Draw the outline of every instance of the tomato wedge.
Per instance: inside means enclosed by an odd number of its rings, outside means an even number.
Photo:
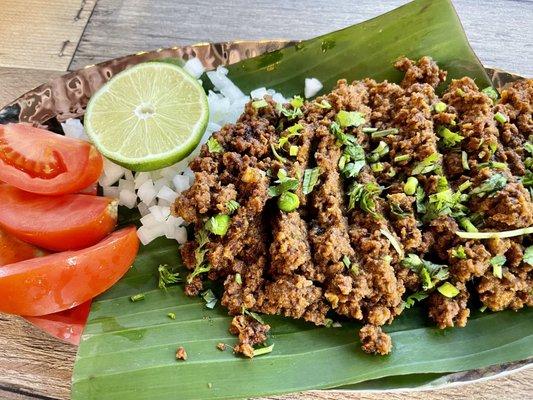
[[[101,240],[113,230],[116,224],[118,206],[116,201],[108,198],[81,194],[73,194],[58,196],[45,196],[26,192],[9,185],[3,184],[0,188],[0,227],[17,238],[31,244],[53,251],[77,250],[94,244]]]
[[[0,229],[0,267],[4,265],[13,263],[33,258],[44,256],[45,252],[31,245],[19,240]]]
[[[7,124],[0,126],[0,180],[29,192],[50,195],[55,195],[78,192],[97,181],[102,172],[104,160],[93,145],[81,140],[69,138],[26,124]]]
[[[30,317],[25,317],[25,319],[56,338],[60,339],[75,345],[78,345],[89,314],[92,301],[90,300],[73,308],[56,313],[42,316]]]
[[[53,254],[42,257],[6,265],[0,268],[0,312],[29,316],[39,316],[54,313],[74,307],[92,298],[106,290],[119,280],[134,262],[139,246],[135,227],[128,227],[113,233],[100,243],[86,249]]]
[[[36,317],[26,317],[25,319],[56,338],[66,341],[75,345],[79,344],[83,330],[87,320],[92,300],[91,300],[71,309],[52,314]],[[47,253],[31,245],[27,244],[0,230],[0,268],[4,265],[18,262],[37,257],[43,256]]]

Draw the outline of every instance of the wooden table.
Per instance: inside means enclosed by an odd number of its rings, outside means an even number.
[[[229,2],[214,2],[207,0],[27,0],[11,2],[4,0],[0,9],[0,106],[50,78],[62,74],[67,70],[138,51],[202,41],[265,38],[308,38],[365,20],[403,4],[405,0],[380,1],[372,0],[353,1],[291,0],[233,0]],[[0,315],[0,399],[68,399],[71,373],[76,351],[74,347],[51,338],[17,317]],[[473,47],[485,65],[498,67],[526,76],[533,76],[533,0],[454,0]],[[489,381],[443,390],[435,390],[419,394],[400,392],[381,394],[340,395],[320,393],[304,393],[297,398],[330,399],[465,399],[531,399],[533,391],[533,368]]]

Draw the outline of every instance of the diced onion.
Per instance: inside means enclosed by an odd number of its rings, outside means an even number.
[[[198,78],[204,73],[205,69],[201,61],[197,58],[190,58],[185,64],[183,68],[191,75],[196,78]]]
[[[323,87],[322,83],[319,80],[315,78],[306,78],[305,81],[304,94],[306,98],[310,98],[316,95]]]

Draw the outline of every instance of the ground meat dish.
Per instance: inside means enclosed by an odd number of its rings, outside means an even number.
[[[381,329],[415,302],[421,302],[438,328],[465,327],[473,307],[492,310],[517,309],[533,305],[533,251],[528,235],[476,239],[475,232],[499,232],[531,227],[533,223],[533,205],[530,192],[533,181],[533,80],[520,80],[504,88],[499,95],[493,88],[481,89],[468,76],[445,85],[446,75],[429,56],[416,61],[402,58],[394,66],[406,74],[400,84],[365,79],[349,83],[341,79],[332,92],[308,102],[296,97],[286,104],[275,104],[269,96],[259,102],[250,102],[236,124],[225,126],[211,138],[224,150],[211,152],[206,144],[190,166],[195,174],[195,183],[176,200],[173,212],[194,226],[194,238],[180,248],[185,266],[191,270],[185,290],[188,295],[198,296],[206,279],[223,283],[221,302],[234,318],[229,330],[240,338],[234,351],[253,358],[255,348],[266,341],[270,327],[262,322],[258,314],[276,314],[324,325],[352,318],[364,324],[358,335],[364,352],[386,355],[392,350],[391,337]],[[212,227],[222,222],[228,229],[221,232]],[[462,239],[456,232],[467,231],[472,235]]]

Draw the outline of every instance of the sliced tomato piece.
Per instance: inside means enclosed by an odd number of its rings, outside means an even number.
[[[76,306],[92,298],[105,291],[120,279],[133,263],[139,247],[139,243],[135,227],[128,227],[113,233],[100,243],[86,249],[59,253],[7,265],[0,268],[0,312],[29,316],[39,316],[59,312]]]
[[[55,251],[74,250],[80,249],[94,244],[101,240],[113,230],[116,224],[118,207],[116,200],[96,196],[80,194],[71,194],[59,196],[45,196],[26,192],[9,185],[3,184],[0,188],[0,226],[6,231],[21,240],[46,249]]]
[[[92,299],[73,308],[56,313],[42,316],[30,317],[25,317],[25,319],[56,338],[60,339],[75,345],[78,345],[90,311]]]
[[[92,300],[91,300],[71,309],[52,314],[36,317],[26,317],[25,319],[56,338],[66,341],[75,345],[79,344],[83,330],[87,320]],[[25,260],[46,255],[45,252],[31,245],[27,244],[0,230],[0,266]]]
[[[0,229],[0,266],[17,262],[46,255],[47,253],[31,245],[21,241],[11,235]]]
[[[86,141],[66,137],[26,124],[7,124],[0,126],[0,180],[29,192],[50,195],[55,195],[78,192],[97,181],[102,172],[103,166],[103,159],[94,146]]]

